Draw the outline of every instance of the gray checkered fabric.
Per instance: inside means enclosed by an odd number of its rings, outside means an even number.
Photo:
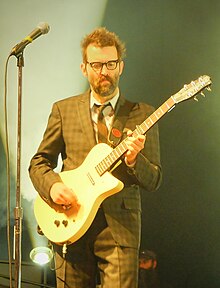
[[[62,170],[71,170],[79,167],[83,162],[90,151],[97,143],[90,110],[90,90],[88,92],[77,96],[73,96],[54,103],[42,141],[36,153],[33,157],[30,164],[29,171],[32,182],[35,188],[47,203],[53,207],[53,202],[50,196],[50,188],[56,182],[61,181],[59,174],[53,172],[57,165],[59,155],[61,154],[63,163]],[[102,204],[103,214],[116,247],[120,248],[120,253],[126,253],[127,259],[133,259],[127,268],[127,272],[123,271],[124,279],[128,277],[128,284],[130,279],[130,267],[135,267],[136,263],[137,253],[140,244],[141,218],[141,208],[140,189],[142,186],[144,192],[156,190],[160,185],[162,176],[160,163],[159,142],[158,126],[154,125],[146,134],[145,148],[137,156],[135,167],[131,168],[127,167],[122,158],[122,163],[111,173],[117,178],[121,180],[124,184],[124,188],[118,193],[105,199]],[[130,110],[125,126],[124,131],[133,130],[154,112],[154,108],[144,103],[138,103]],[[113,125],[118,118],[119,107],[125,103],[125,100],[121,94],[115,109]],[[67,266],[70,265],[68,261],[74,261],[74,255],[67,253]],[[99,250],[99,259],[104,259],[105,248]],[[89,237],[90,245],[96,246],[95,239]],[[84,236],[76,242],[81,243],[80,246],[84,247]],[[111,283],[111,286],[102,286],[105,287],[122,287],[117,283]],[[97,226],[96,218],[90,227],[92,229]],[[123,288],[131,288],[137,285],[124,285]],[[68,245],[74,247],[75,243]],[[126,131],[122,138],[126,137]],[[100,249],[97,245],[94,249]],[[136,256],[131,256],[133,252]],[[81,288],[85,286],[77,286]]]

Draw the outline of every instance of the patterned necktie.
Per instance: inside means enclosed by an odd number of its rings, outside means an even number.
[[[106,125],[105,117],[104,113],[103,113],[106,108],[107,110],[107,106],[110,106],[110,103],[103,105],[95,105],[97,106],[98,116],[97,126],[98,134],[98,143],[107,143],[108,135],[108,129]]]

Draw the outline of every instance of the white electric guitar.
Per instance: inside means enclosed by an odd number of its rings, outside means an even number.
[[[88,229],[93,221],[99,207],[106,198],[122,190],[123,183],[113,176],[110,171],[111,167],[117,163],[122,155],[127,151],[126,137],[116,148],[112,148],[106,144],[102,143],[96,145],[89,153],[81,166],[76,169],[59,173],[62,180],[67,186],[73,190],[77,197],[80,204],[78,207],[71,207],[67,210],[61,209],[56,209],[52,208],[38,195],[35,201],[34,207],[34,211],[36,219],[40,228],[44,234],[50,241],[61,245],[66,244],[70,244],[78,240]],[[179,92],[173,95],[165,102],[150,116],[133,131],[134,136],[145,134],[152,126],[178,103],[195,97],[199,92],[204,96],[202,90],[205,88],[210,91],[211,80],[209,76],[204,75],[189,84],[184,86]]]

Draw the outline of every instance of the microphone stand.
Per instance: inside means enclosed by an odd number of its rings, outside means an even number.
[[[15,288],[20,288],[21,286],[21,246],[22,226],[23,210],[21,206],[21,197],[20,186],[21,164],[21,118],[22,96],[22,69],[24,66],[23,50],[18,55],[14,55],[17,57],[18,77],[18,110],[17,139],[17,168],[16,191],[16,206],[14,209],[15,226],[14,227],[14,249],[15,271],[15,275],[14,280]]]

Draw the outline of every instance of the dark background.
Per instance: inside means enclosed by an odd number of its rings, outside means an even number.
[[[109,1],[103,25],[119,34],[127,46],[127,58],[125,62],[125,72],[121,80],[121,87],[126,96],[135,101],[148,102],[157,108],[172,95],[179,91],[185,85],[205,74],[209,75],[213,81],[212,92],[206,92],[206,98],[198,96],[199,102],[191,100],[180,104],[163,118],[159,121],[162,165],[163,163],[163,184],[156,193],[144,193],[142,202],[143,216],[142,248],[153,249],[158,254],[158,266],[161,276],[174,287],[220,287],[220,229],[219,162],[220,158],[219,147],[220,143],[219,128],[219,89],[220,39],[219,35],[220,21],[220,1],[180,1],[176,0],[134,1],[114,1]]]
[[[121,78],[120,86],[123,93],[129,100],[146,102],[157,108],[173,94],[177,93],[183,86],[205,74],[209,75],[213,81],[212,92],[206,92],[206,98],[199,96],[199,103],[192,100],[179,104],[159,122],[161,151],[161,157],[163,168],[163,184],[156,193],[143,193],[142,202],[143,218],[142,241],[141,248],[153,249],[158,254],[158,266],[160,277],[177,288],[205,288],[209,287],[216,288],[220,287],[220,200],[219,191],[220,177],[219,173],[220,151],[219,120],[220,40],[220,0],[206,0],[185,1],[175,0],[134,1],[130,0],[109,0],[102,24],[110,30],[115,31],[126,44],[127,50],[124,73]],[[24,225],[22,259],[29,261],[29,253],[31,246],[28,231],[24,218]],[[0,259],[7,259],[6,238],[6,228],[1,228]],[[5,177],[5,161],[3,156],[0,161],[1,175],[0,189],[6,195],[3,183]],[[6,209],[1,211],[1,220],[5,217]],[[4,155],[3,148],[0,144],[0,155]],[[1,200],[6,203],[6,197]],[[29,204],[23,201],[24,206]]]

